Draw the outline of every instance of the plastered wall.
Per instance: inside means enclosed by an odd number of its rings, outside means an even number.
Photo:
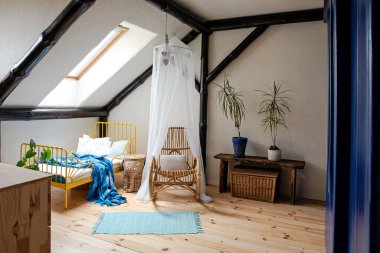
[[[246,154],[266,156],[267,149],[271,143],[270,134],[264,132],[260,125],[260,118],[257,114],[258,106],[262,98],[256,91],[272,85],[274,80],[280,82],[285,88],[290,89],[291,105],[292,112],[288,116],[288,129],[280,129],[278,139],[278,145],[282,150],[283,158],[305,160],[306,164],[305,169],[298,173],[297,195],[306,198],[325,200],[327,145],[327,113],[328,71],[327,26],[321,22],[302,23],[272,26],[257,40],[245,50],[243,54],[225,69],[222,75],[218,76],[214,82],[223,83],[223,74],[229,74],[233,85],[238,89],[244,92],[244,98],[247,110],[246,119],[243,123],[241,133],[249,139]],[[211,86],[209,90],[207,154],[207,182],[214,185],[218,185],[219,161],[213,158],[215,154],[223,152],[232,153],[231,138],[236,134],[233,122],[226,120],[217,105],[216,100],[216,89]],[[146,148],[149,119],[150,78],[138,88],[116,108],[110,114],[110,120],[123,120],[135,122],[138,127],[137,152],[145,152]],[[210,37],[209,68],[212,70],[246,36],[254,29],[241,29],[241,30],[217,32]],[[200,36],[190,44],[196,56],[196,70],[199,70],[200,42]],[[288,173],[283,173],[282,193],[286,194],[289,187],[287,178],[289,177]]]
[[[93,131],[93,125],[99,119],[95,118],[86,118],[84,119],[73,119],[51,120],[21,121],[5,121],[1,122],[1,162],[11,164],[16,164],[19,159],[20,145],[24,142],[29,142],[30,138],[39,144],[57,146],[66,148],[69,152],[77,147],[79,137],[80,137],[85,133],[90,135]]]

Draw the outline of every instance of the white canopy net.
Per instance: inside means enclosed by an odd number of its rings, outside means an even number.
[[[184,127],[188,142],[193,156],[198,156],[202,164],[199,136],[199,120],[197,111],[197,96],[195,86],[194,61],[193,53],[189,47],[174,36],[169,42],[168,51],[169,63],[164,65],[162,52],[165,50],[165,44],[155,47],[153,58],[153,70],[152,79],[148,143],[147,152],[147,158],[142,177],[142,184],[135,198],[141,201],[150,201],[149,182],[150,167],[152,156],[158,157],[166,139],[169,127],[174,126],[180,126]],[[211,198],[206,195],[205,177],[202,165],[201,173],[202,184],[201,185],[201,200],[205,202],[210,202]]]

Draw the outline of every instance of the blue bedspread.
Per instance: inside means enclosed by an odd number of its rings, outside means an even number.
[[[122,204],[126,202],[126,198],[121,196],[117,191],[114,182],[114,178],[113,167],[111,161],[104,157],[99,157],[91,155],[86,155],[72,154],[75,156],[83,163],[92,163],[95,167],[92,173],[93,182],[91,183],[89,191],[87,196],[87,200],[92,201],[98,203],[102,206],[105,205],[110,206],[114,206]]]
[[[110,160],[104,157],[100,157],[91,155],[87,155],[71,154],[79,159],[83,163],[89,163],[93,164],[95,168],[92,173],[93,182],[91,183],[89,191],[87,196],[87,200],[97,203],[101,205],[114,206],[122,204],[126,202],[126,198],[118,193],[114,183],[114,177],[113,168],[112,164]],[[61,164],[62,166],[66,166],[64,159],[55,159],[55,163]],[[77,165],[74,158],[70,162],[71,167],[77,167],[78,163]]]

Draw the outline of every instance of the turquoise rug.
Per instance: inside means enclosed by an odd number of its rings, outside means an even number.
[[[93,234],[158,234],[162,235],[169,234],[194,234],[202,232],[201,222],[200,221],[198,212],[116,212],[114,213],[101,213],[97,222],[93,229]]]

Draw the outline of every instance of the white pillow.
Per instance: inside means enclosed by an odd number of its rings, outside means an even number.
[[[161,169],[166,170],[183,170],[188,168],[188,166],[185,155],[160,155],[160,163]]]
[[[88,135],[85,134],[84,133],[82,138],[87,139],[94,139]]]
[[[107,156],[107,158],[111,158],[110,159],[117,155],[122,153],[125,149],[129,142],[128,140],[118,140],[120,141],[113,142],[109,153]]]
[[[109,137],[101,138],[92,138],[86,135],[83,135],[83,137],[79,139],[77,150],[77,153],[81,155],[85,155],[87,154],[97,156],[106,156],[110,153],[111,147],[111,142]]]

